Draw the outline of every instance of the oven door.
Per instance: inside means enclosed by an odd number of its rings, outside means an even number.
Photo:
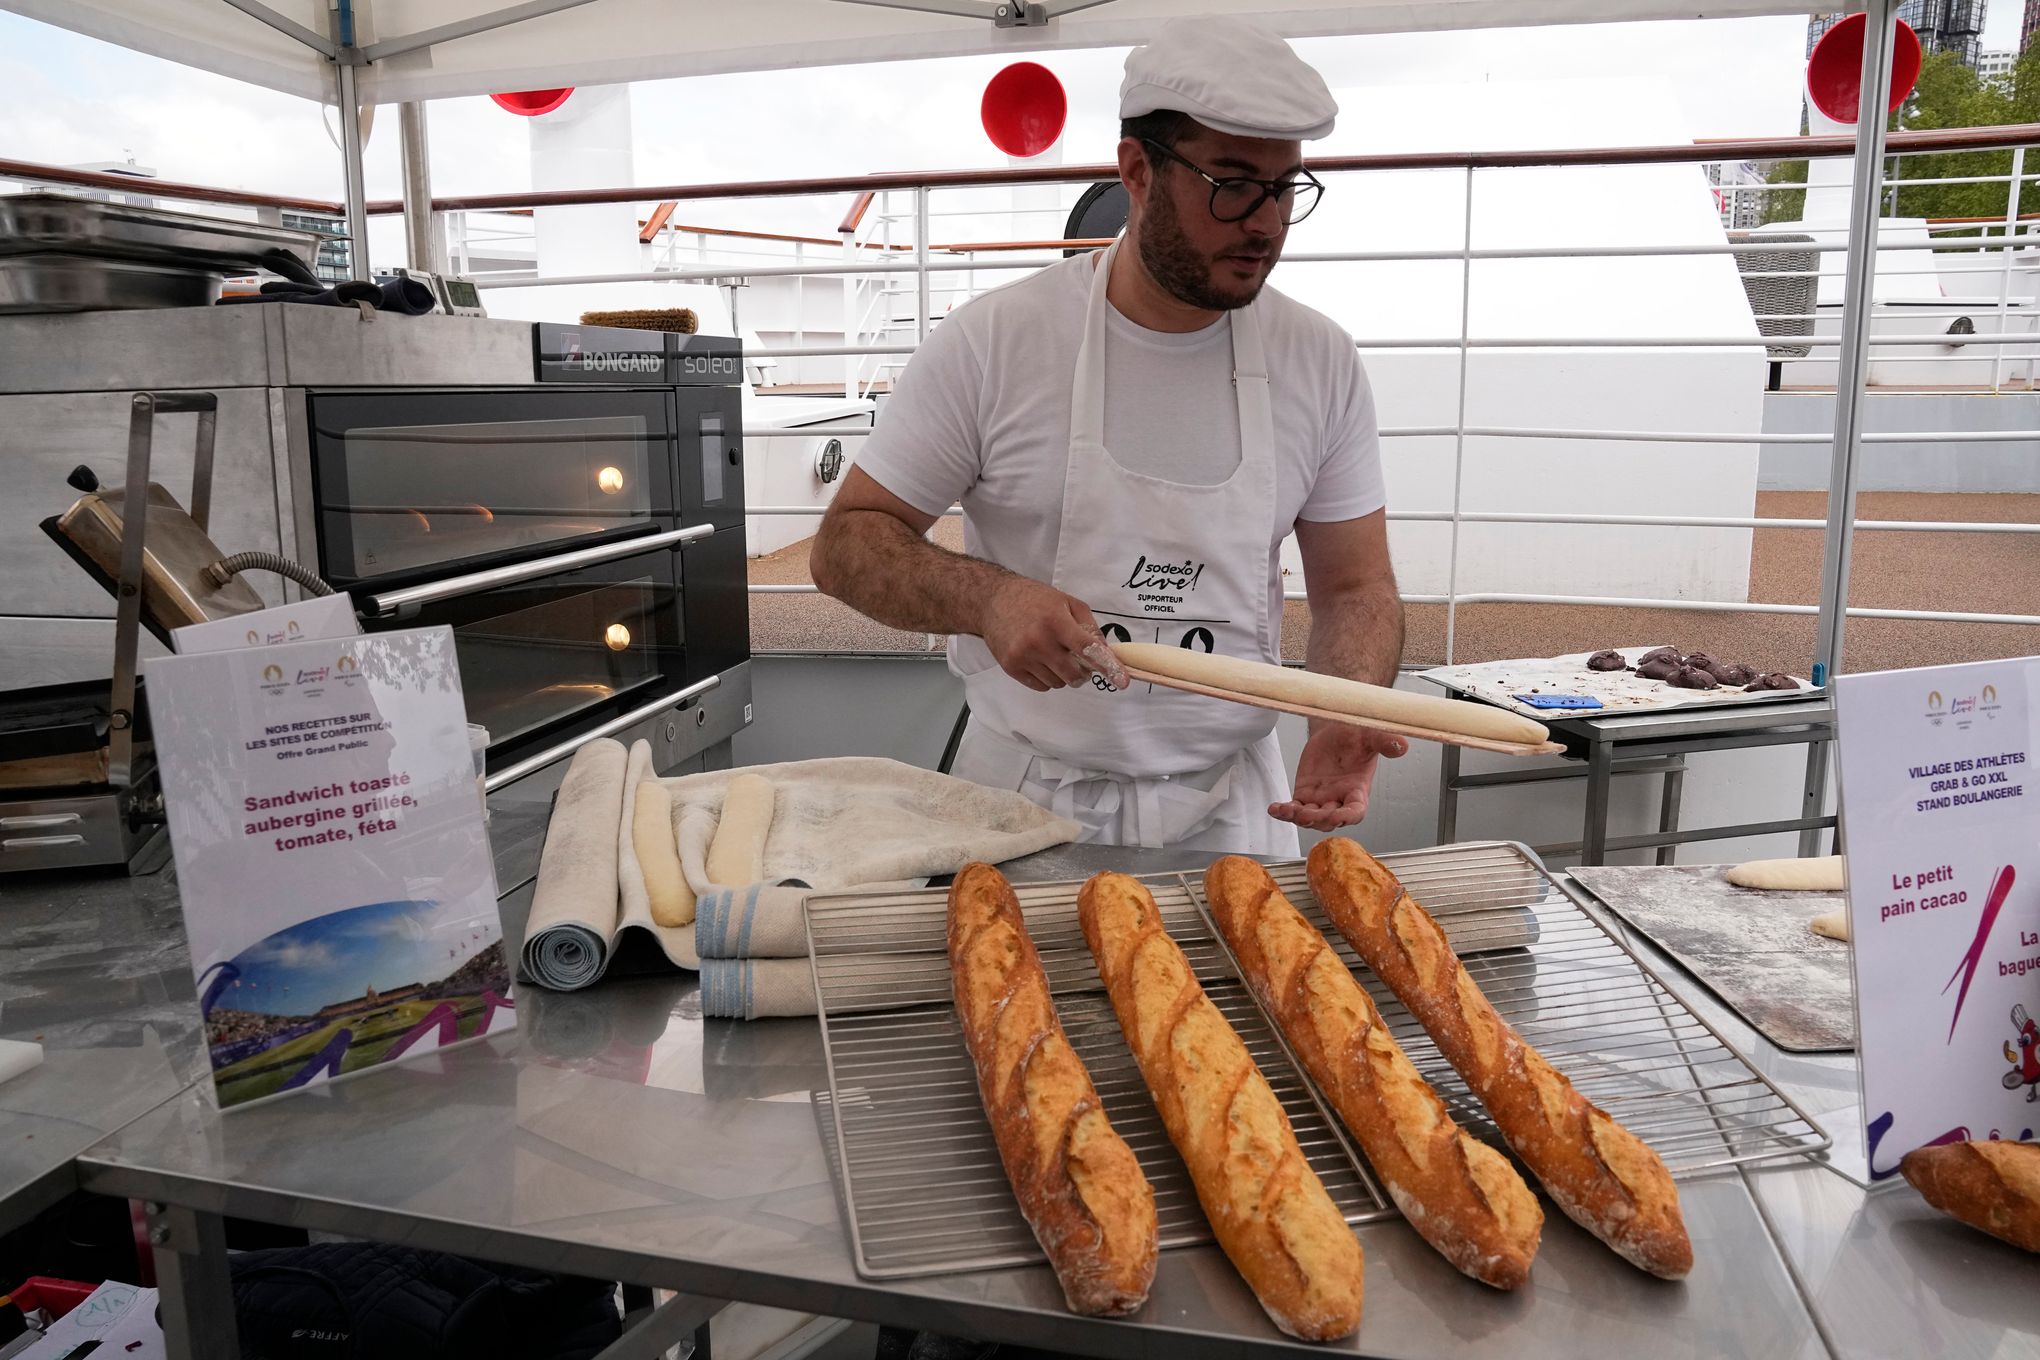
[[[702,526],[370,595],[360,600],[374,630],[445,625],[452,629],[469,721],[488,728],[491,766],[511,761],[673,695],[686,684],[686,617],[681,598],[682,546],[711,532]]]
[[[581,388],[500,390],[313,391],[308,396],[320,574],[337,586],[385,588],[680,527],[671,393],[664,390]]]

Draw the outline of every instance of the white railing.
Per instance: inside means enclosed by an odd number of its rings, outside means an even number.
[[[1360,351],[1451,350],[1461,355],[1456,417],[1451,423],[1383,428],[1381,439],[1452,438],[1453,480],[1449,507],[1389,509],[1389,521],[1444,523],[1452,528],[1445,593],[1406,593],[1405,602],[1446,606],[1446,658],[1453,659],[1458,607],[1478,603],[1559,604],[1715,613],[1818,614],[1814,604],[1460,590],[1460,528],[1478,524],[1598,525],[1811,531],[1829,527],[1825,520],[1733,516],[1476,511],[1464,507],[1466,441],[1473,438],[1684,445],[1829,445],[1833,434],[1610,429],[1472,423],[1467,419],[1468,356],[1479,351],[1757,349],[1769,343],[1809,347],[1807,357],[1781,356],[1784,366],[1830,362],[1842,339],[1814,328],[1838,318],[1838,308],[1817,305],[1807,312],[1765,314],[1764,320],[1802,320],[1809,334],[1765,337],[1751,332],[1731,335],[1657,334],[1591,336],[1474,334],[1470,320],[1476,262],[1846,252],[1847,241],[1474,247],[1471,216],[1477,167],[1459,173],[1467,212],[1457,242],[1418,249],[1293,252],[1288,263],[1377,264],[1457,262],[1462,304],[1456,328],[1439,334],[1359,337]],[[931,295],[974,296],[981,274],[998,279],[1053,263],[1061,254],[931,249],[931,222],[1008,216],[1010,211],[934,211],[928,185],[911,188],[911,213],[887,199],[873,208],[869,237],[846,243],[842,263],[820,263],[800,252],[788,263],[750,263],[725,250],[688,268],[674,255],[667,267],[637,274],[542,280],[546,283],[728,279],[736,267],[746,280],[839,278],[845,282],[847,344],[769,346],[752,352],[755,358],[843,358],[846,390],[863,393],[880,373],[909,357],[932,321]],[[1885,275],[1993,275],[1997,287],[1967,309],[1952,301],[1880,309],[1893,332],[1869,335],[1872,357],[1906,350],[1905,363],[1992,362],[1990,382],[1976,389],[2002,391],[2009,371],[2040,361],[2040,334],[2015,328],[2013,318],[2040,318],[2034,302],[2012,296],[2015,252],[2040,249],[2040,232],[2019,222],[2016,187],[2040,176],[2024,174],[2022,148],[2009,175],[1887,181],[1899,185],[2004,183],[2009,206],[2002,222],[1941,224],[1927,240],[1880,243],[1880,256],[1919,254],[1919,270],[1885,270]],[[1973,444],[2040,442],[2040,429],[1868,433],[1865,445],[1906,443]],[[2034,535],[2040,524],[1858,519],[1851,531]],[[2040,626],[2040,615],[1852,606],[1848,617]],[[911,326],[880,310],[887,300],[906,296],[909,278],[917,301]],[[1990,324],[1965,334],[1933,329],[1930,323],[1989,314]],[[816,506],[752,505],[747,514],[817,516]],[[1725,193],[1798,191],[1803,185],[1708,186]],[[813,585],[753,585],[758,594],[814,594]],[[803,432],[851,437],[870,433],[864,426],[811,427]],[[1817,270],[1750,270],[1759,277],[1818,277]],[[866,249],[873,245],[909,244],[908,251]],[[745,434],[765,438],[785,431],[760,428]],[[958,276],[962,283],[944,288],[936,280]]]

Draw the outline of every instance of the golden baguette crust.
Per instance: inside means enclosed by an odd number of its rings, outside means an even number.
[[[1497,1013],[1457,959],[1440,927],[1407,893],[1395,875],[1349,838],[1331,838],[1314,847],[1308,858],[1308,879],[1331,919],[1368,965],[1404,1002],[1489,1111],[1510,1145],[1565,1213],[1639,1268],[1668,1279],[1682,1278],[1691,1268],[1692,1253],[1674,1182],[1654,1151],[1585,1098]]]
[[[1222,1248],[1281,1331],[1305,1341],[1325,1341],[1347,1336],[1359,1327],[1364,1267],[1359,1242],[1306,1161],[1285,1113],[1239,1037],[1199,986],[1186,958],[1165,930],[1151,894],[1135,878],[1103,872],[1086,882],[1079,896],[1079,919],[1124,1034]]]
[[[1539,1242],[1543,1217],[1535,1196],[1503,1155],[1465,1134],[1392,1037],[1370,998],[1319,931],[1294,907],[1260,863],[1229,855],[1212,863],[1203,879],[1207,901],[1249,984],[1280,1026],[1297,1056],[1354,1135],[1409,1223],[1457,1269],[1493,1287],[1512,1290],[1525,1282]]]
[[[1918,1148],[1906,1154],[1899,1165],[1902,1174],[1934,1208],[2028,1252],[2040,1252],[2040,1144],[1984,1140]]]
[[[1061,1028],[1039,958],[1012,888],[996,868],[975,862],[956,875],[948,899],[948,947],[958,1019],[976,1071],[982,1101],[1019,1206],[1051,1262],[1072,1312],[1122,1317],[1145,1303],[1157,1267],[1158,1227],[1153,1192],[1134,1155],[1108,1121],[1090,1078]]]

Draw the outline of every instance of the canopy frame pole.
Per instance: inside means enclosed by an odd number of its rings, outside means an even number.
[[[226,4],[311,48],[330,60],[341,60],[339,46],[322,35],[280,14],[257,0],[225,0]]]
[[[369,257],[365,189],[356,66],[341,61],[335,67],[345,195],[345,218],[350,245],[349,258],[352,277],[363,280],[373,279]]]
[[[372,44],[360,50],[362,58],[372,63],[447,41],[492,31],[528,20],[579,7],[593,0],[525,0],[525,2],[430,29]]]
[[[997,17],[996,8],[989,0],[833,0],[834,3],[856,4],[918,12],[938,14],[996,22]]]
[[[404,215],[408,257],[411,268],[438,274],[448,273],[445,239],[439,216],[432,211],[427,106],[421,102],[405,102],[399,106],[402,162]]]
[[[1846,614],[1857,491],[1857,466],[1862,440],[1862,413],[1874,300],[1882,173],[1895,21],[1896,0],[1867,0],[1844,290],[1842,333],[1837,355],[1835,412],[1823,570],[1812,679],[1822,685],[1843,665]]]

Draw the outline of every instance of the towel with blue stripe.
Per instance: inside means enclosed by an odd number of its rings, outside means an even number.
[[[785,879],[734,888],[716,888],[698,896],[694,939],[701,959],[805,958],[809,950],[803,907],[810,888],[798,879]]]

